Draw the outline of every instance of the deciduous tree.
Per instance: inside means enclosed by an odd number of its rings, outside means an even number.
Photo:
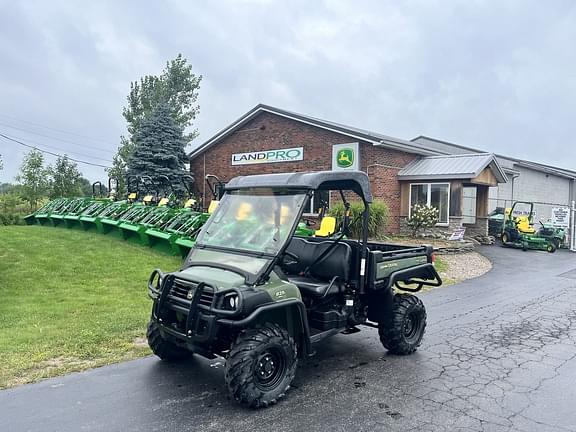
[[[16,178],[21,185],[21,193],[22,199],[28,202],[31,210],[34,211],[38,208],[39,201],[46,196],[48,189],[48,174],[47,170],[44,166],[44,157],[40,151],[33,149],[24,156],[20,171]]]
[[[50,198],[63,197],[75,197],[82,196],[82,175],[78,169],[77,164],[69,159],[67,155],[58,157],[54,165],[48,168],[50,189]]]

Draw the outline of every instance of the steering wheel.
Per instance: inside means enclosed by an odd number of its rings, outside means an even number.
[[[294,265],[300,262],[300,258],[295,254],[291,252],[285,250],[284,255],[282,260],[284,264],[289,265]],[[293,258],[292,259],[292,261],[286,262],[285,257]]]

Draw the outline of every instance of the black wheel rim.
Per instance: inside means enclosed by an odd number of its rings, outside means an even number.
[[[286,363],[282,354],[278,349],[270,349],[259,355],[255,367],[254,374],[257,386],[263,390],[269,390],[275,388],[280,383],[284,376],[286,368]]]
[[[422,322],[421,316],[415,311],[411,311],[406,317],[403,328],[403,334],[407,341],[411,342],[417,340],[420,336],[420,330]]]

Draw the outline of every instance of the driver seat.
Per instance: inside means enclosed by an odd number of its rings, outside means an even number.
[[[289,276],[288,280],[299,288],[300,292],[304,296],[320,298],[329,295],[336,294],[343,291],[344,287],[342,282],[337,279],[340,279],[336,276],[329,281],[324,281],[314,278],[303,276]]]
[[[325,295],[335,294],[343,290],[345,282],[349,280],[350,274],[352,251],[350,245],[343,243],[337,243],[334,247],[334,241],[310,241],[303,238],[293,237],[286,250],[299,258],[298,262],[283,265],[289,281],[297,286],[300,290],[302,295],[319,298]],[[315,263],[316,259],[329,248],[332,250],[320,261]],[[302,273],[313,264],[307,276]]]
[[[530,234],[534,234],[535,233],[535,229],[531,225],[528,217],[526,216],[518,216],[516,219],[516,225],[518,230],[522,233]]]

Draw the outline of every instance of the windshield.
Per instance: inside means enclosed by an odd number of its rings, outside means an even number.
[[[305,191],[282,191],[265,188],[257,188],[229,192],[225,195],[212,216],[204,227],[197,240],[199,245],[224,247],[229,249],[233,249],[265,253],[272,255],[277,254],[286,241],[305,201],[307,196]]]

